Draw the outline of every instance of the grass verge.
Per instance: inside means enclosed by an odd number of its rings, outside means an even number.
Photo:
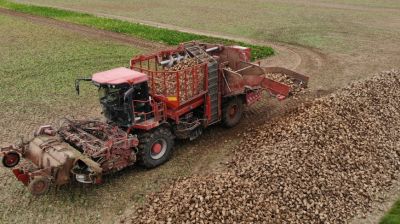
[[[254,45],[241,42],[195,34],[160,28],[150,26],[121,20],[95,16],[90,14],[58,9],[50,7],[37,6],[12,2],[5,0],[0,0],[0,7],[20,12],[54,19],[73,23],[87,26],[99,29],[121,33],[151,41],[160,42],[169,45],[176,45],[180,43],[195,40],[214,43],[218,42],[219,43],[239,45],[249,47],[252,49],[252,60],[263,58],[273,55],[274,51],[271,47]]]
[[[380,220],[380,224],[400,224],[400,200],[398,200],[384,217]]]

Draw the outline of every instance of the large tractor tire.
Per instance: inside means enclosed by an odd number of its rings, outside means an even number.
[[[222,122],[225,127],[230,128],[231,128],[237,125],[240,121],[242,117],[244,109],[243,101],[242,98],[238,97],[233,97],[226,102],[223,107],[222,116]]]
[[[143,165],[147,168],[153,168],[158,166],[164,163],[169,160],[171,156],[174,143],[174,138],[171,132],[168,128],[161,127],[149,132],[139,134],[139,147],[138,145],[139,151],[140,159]]]

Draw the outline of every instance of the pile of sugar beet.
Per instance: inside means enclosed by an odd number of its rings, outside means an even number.
[[[163,76],[154,77],[154,79],[150,79],[150,85],[151,87],[154,80],[155,90],[157,94],[164,94],[168,96],[173,96],[178,97],[178,88],[179,90],[179,101],[186,101],[190,99],[198,94],[204,90],[204,74],[202,68],[195,68],[198,72],[195,74],[193,74],[190,68],[192,68],[200,63],[194,58],[187,58],[177,63],[171,67],[167,67],[163,70],[168,73],[164,73],[165,77]],[[179,71],[179,75],[175,73],[173,73]],[[179,89],[178,84],[177,79],[179,79]],[[165,85],[166,89],[163,89]]]
[[[300,105],[297,109],[258,127],[253,127],[243,132],[238,137],[244,139],[234,150],[234,157],[225,172],[179,179],[159,192],[147,196],[145,204],[129,209],[121,219],[121,223],[152,223],[156,222],[171,223],[233,223],[244,222],[287,223],[346,223],[355,215],[366,214],[370,211],[372,203],[379,198],[380,193],[390,188],[400,170],[400,71],[392,71],[382,73],[370,79],[354,83],[349,86],[334,93],[317,99],[310,103]]]

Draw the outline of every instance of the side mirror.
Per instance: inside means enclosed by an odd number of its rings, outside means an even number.
[[[75,82],[75,89],[77,93],[78,96],[80,93],[80,81],[92,81],[92,79],[90,78],[78,78],[80,79],[76,79]]]
[[[75,88],[77,95],[80,95],[80,89],[79,80],[75,80]]]

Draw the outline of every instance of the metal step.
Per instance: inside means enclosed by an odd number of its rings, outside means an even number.
[[[217,73],[216,74],[218,73],[216,71],[218,70],[213,70],[215,71],[209,71],[210,74],[209,77],[216,77],[218,76],[213,73]]]
[[[218,104],[219,99],[217,94],[216,93],[213,99],[212,99],[210,95],[210,102],[213,101],[215,102],[215,105],[219,105]],[[210,104],[213,105],[213,103]]]
[[[219,93],[218,92],[218,88],[213,88],[215,89],[209,89],[209,94],[212,95]]]
[[[216,80],[209,80],[208,83],[209,89],[213,88],[217,88],[218,84],[218,79],[214,79]]]
[[[210,101],[211,105],[212,105],[216,104],[214,105],[218,106],[218,99],[219,101],[218,95],[215,95],[215,96],[212,100],[210,96]]]
[[[213,107],[211,109],[215,107],[219,108],[218,107],[218,97],[216,102],[215,100],[214,103],[211,103],[211,107]]]
[[[218,100],[218,98],[215,98],[211,100],[211,103],[219,101]]]
[[[216,83],[212,83],[210,84],[209,82],[209,89],[213,88],[217,88],[218,87],[218,83],[214,82]]]
[[[217,78],[218,77],[218,73],[217,72],[213,72],[216,74],[210,73],[209,74],[208,79]]]
[[[186,50],[194,57],[200,61],[208,63],[208,88],[209,92],[208,93],[210,101],[209,100],[210,105],[211,119],[210,123],[214,123],[219,120],[219,116],[218,112],[220,104],[219,101],[219,97],[218,90],[219,92],[218,77],[218,65],[217,61],[202,48],[194,43],[188,43],[184,45]]]
[[[209,92],[210,98],[214,97],[215,95],[218,96],[218,89],[212,89],[214,90],[209,90]]]
[[[217,77],[213,77],[215,78],[208,79],[208,84],[209,86],[213,84],[217,84],[218,82],[218,78]]]
[[[191,54],[196,58],[203,62],[212,63],[216,62],[214,58],[202,49],[200,46],[192,44],[187,44],[186,46],[185,44],[185,49]]]
[[[217,95],[218,91],[218,88],[213,88],[215,89],[209,89],[209,92],[210,98],[216,95]],[[211,92],[212,91],[214,92]]]

